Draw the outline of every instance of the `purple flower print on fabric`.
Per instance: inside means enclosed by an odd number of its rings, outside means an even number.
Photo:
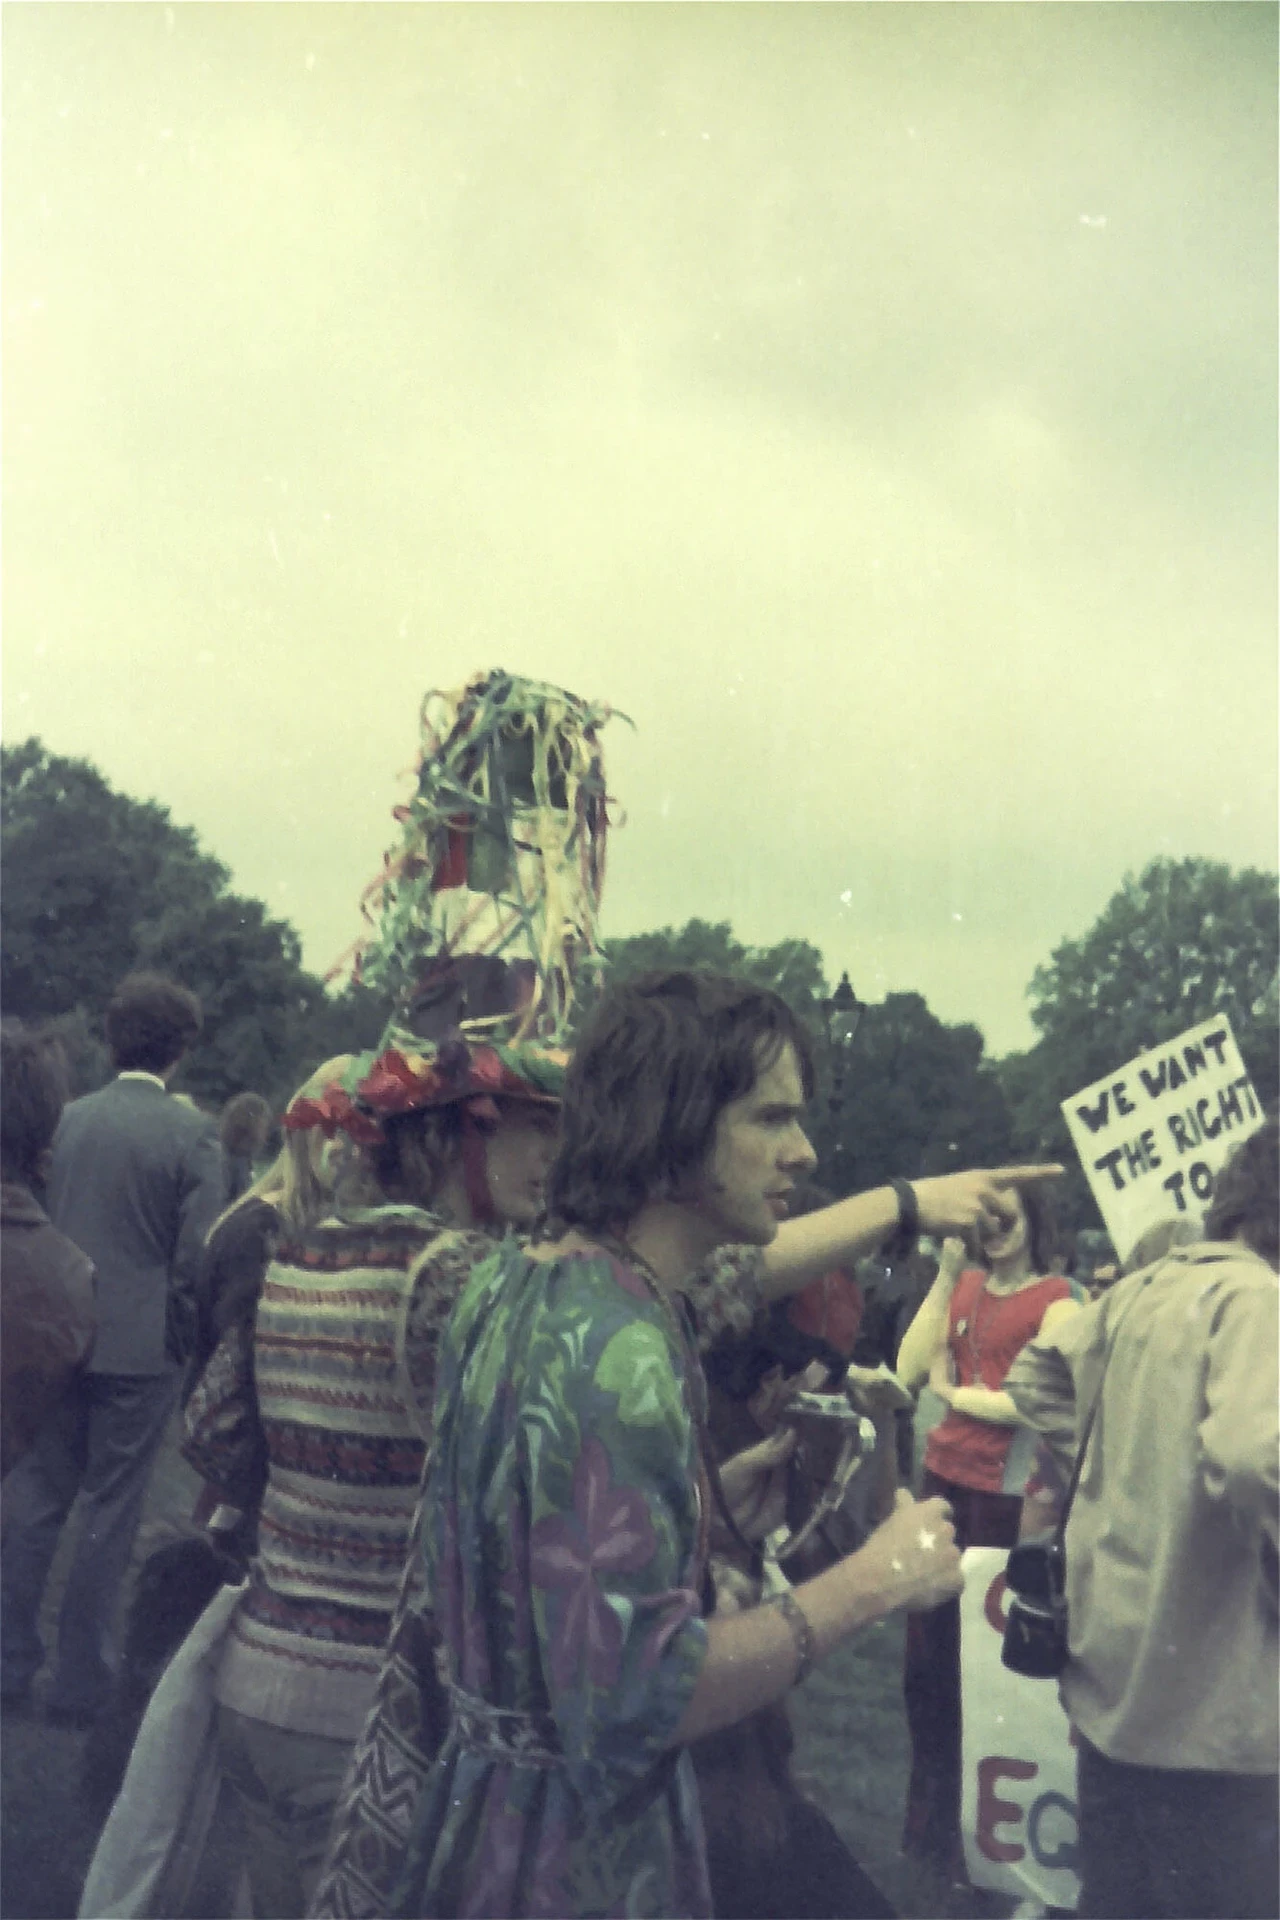
[[[551,1675],[556,1689],[569,1690],[584,1661],[587,1680],[593,1687],[610,1688],[619,1678],[623,1626],[597,1585],[597,1575],[638,1572],[652,1560],[657,1546],[646,1502],[639,1490],[612,1486],[610,1457],[601,1441],[593,1436],[584,1445],[573,1472],[573,1512],[548,1515],[533,1527],[531,1539],[531,1572],[534,1585],[562,1600],[551,1646]]]

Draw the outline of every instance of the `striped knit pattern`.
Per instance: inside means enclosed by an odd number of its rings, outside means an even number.
[[[233,1623],[216,1691],[223,1705],[294,1731],[355,1739],[371,1700],[406,1555],[424,1456],[424,1443],[404,1362],[410,1268],[442,1228],[432,1216],[407,1206],[358,1211],[324,1223],[299,1247],[283,1249],[267,1271],[257,1316],[253,1355],[258,1399],[270,1464],[260,1518],[259,1555],[250,1589]]]

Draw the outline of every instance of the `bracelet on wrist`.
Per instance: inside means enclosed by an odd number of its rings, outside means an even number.
[[[797,1665],[791,1684],[797,1686],[805,1679],[813,1667],[818,1652],[811,1625],[802,1607],[791,1590],[787,1589],[767,1602],[781,1613],[791,1633],[797,1652]]]

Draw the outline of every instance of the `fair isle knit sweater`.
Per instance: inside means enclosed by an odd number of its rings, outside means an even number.
[[[246,1596],[234,1617],[215,1691],[221,1704],[284,1729],[354,1740],[370,1705],[408,1548],[428,1433],[436,1337],[473,1263],[493,1247],[483,1233],[445,1229],[434,1215],[408,1206],[349,1211],[320,1225],[297,1247],[282,1248],[266,1273],[253,1336],[252,1369],[269,1464],[260,1515],[259,1552]]]

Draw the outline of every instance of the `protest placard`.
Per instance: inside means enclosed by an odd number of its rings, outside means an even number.
[[[1064,1116],[1096,1201],[1121,1260],[1126,1258],[1146,1230],[1163,1219],[1202,1215],[1213,1193],[1216,1173],[1234,1146],[1260,1124],[1263,1115],[1227,1018],[1221,1014],[1140,1055],[1062,1103]]]
[[[961,1598],[962,1772],[962,1829],[967,1869],[972,1885],[1071,1911],[1078,1901],[1075,1752],[1056,1682],[1014,1674],[1000,1661],[1004,1627],[1004,1583],[1007,1554],[1003,1549],[970,1548],[961,1557],[965,1583]]]

